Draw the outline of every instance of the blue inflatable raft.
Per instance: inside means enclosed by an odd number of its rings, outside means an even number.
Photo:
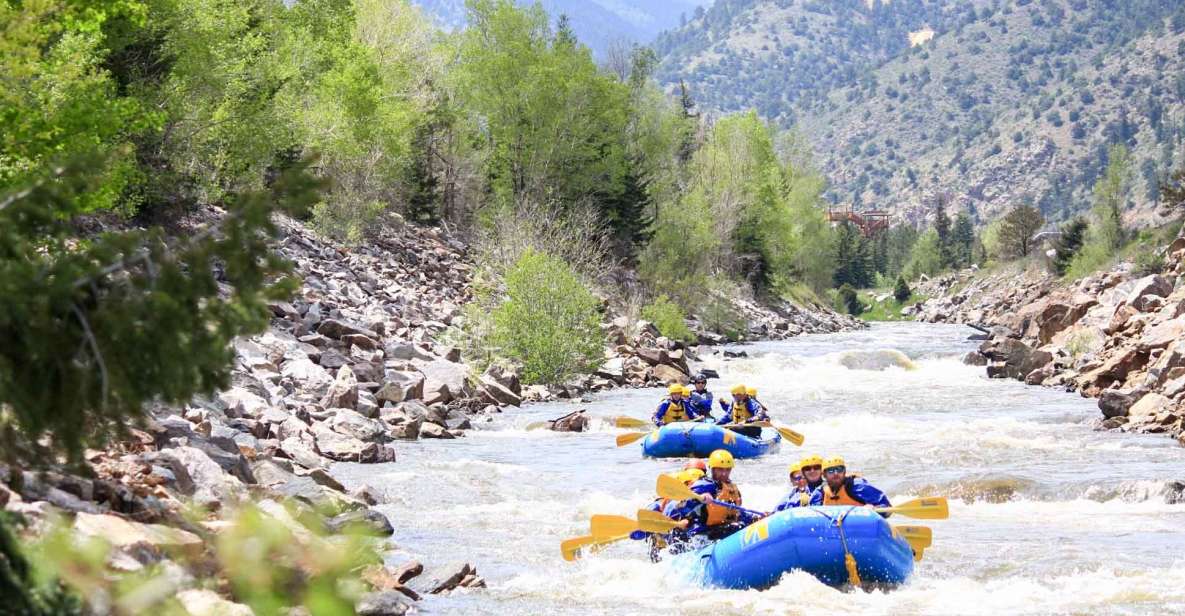
[[[735,589],[765,588],[774,585],[784,573],[797,569],[806,571],[830,586],[843,586],[849,582],[845,562],[845,546],[855,559],[861,583],[890,587],[904,583],[913,571],[913,553],[906,540],[896,535],[889,523],[876,513],[863,507],[829,506],[791,509],[776,513],[698,551],[679,556],[680,566],[687,566],[694,577],[705,586]],[[842,519],[843,540],[837,522]]]
[[[729,451],[735,458],[754,458],[778,449],[782,437],[774,431],[772,439],[755,439],[711,423],[695,422],[678,422],[663,426],[650,433],[642,441],[643,454],[648,457],[706,457],[719,448]]]

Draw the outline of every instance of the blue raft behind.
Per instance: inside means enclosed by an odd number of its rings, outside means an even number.
[[[706,457],[719,448],[729,451],[735,458],[750,458],[757,457],[778,449],[782,437],[774,431],[772,439],[754,439],[711,423],[695,422],[678,422],[663,426],[652,432],[642,440],[643,455],[650,457]]]
[[[914,569],[912,551],[905,539],[895,535],[889,523],[879,515],[863,507],[829,506],[791,509],[776,513],[699,551],[678,557],[680,563],[690,567],[697,580],[705,586],[736,589],[765,588],[775,584],[784,573],[797,569],[804,570],[828,585],[841,586],[849,582],[844,563],[845,552],[836,520],[844,515],[842,525],[848,548],[855,558],[861,583],[894,586],[905,582]]]

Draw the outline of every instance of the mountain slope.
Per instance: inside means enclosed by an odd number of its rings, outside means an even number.
[[[1056,220],[1089,206],[1089,188],[1105,163],[1106,144],[1125,141],[1135,152],[1130,218],[1139,222],[1155,222],[1156,180],[1175,164],[1185,114],[1185,7],[1174,0],[1039,0],[932,2],[925,0],[895,2],[723,0],[700,18],[658,39],[664,60],[661,76],[671,84],[685,78],[700,103],[711,110],[729,111],[750,106],[785,126],[796,126],[810,137],[833,184],[829,196],[838,201],[895,208],[899,216],[920,219],[937,199],[950,200],[985,221],[1020,202],[1031,201]]]
[[[581,41],[590,47],[598,57],[602,57],[611,44],[620,42],[646,44],[662,31],[680,25],[681,16],[692,18],[697,7],[709,4],[712,0],[541,0],[542,7],[554,18],[564,14],[570,19],[573,30]],[[446,28],[462,27],[465,22],[465,0],[412,0]],[[536,0],[516,0],[517,4],[525,6],[534,4]]]

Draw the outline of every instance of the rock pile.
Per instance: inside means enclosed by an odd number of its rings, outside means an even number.
[[[1140,275],[1127,263],[1068,285],[1044,273],[1026,272],[1019,281],[1010,275],[976,276],[968,272],[929,281],[922,291],[934,297],[913,308],[920,320],[988,325],[992,334],[969,361],[986,362],[989,376],[1021,379],[1027,383],[1062,387],[1099,399],[1103,428],[1128,431],[1169,434],[1185,445],[1185,283],[1185,232],[1162,251],[1166,265],[1164,272]]]

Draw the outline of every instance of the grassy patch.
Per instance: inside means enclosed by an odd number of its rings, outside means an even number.
[[[892,289],[859,291],[859,299],[867,307],[859,317],[866,321],[909,321],[913,318],[902,315],[902,310],[907,306],[913,305],[928,298],[915,293],[904,302],[898,302],[892,295]],[[887,300],[880,302],[876,302],[874,297],[888,295]]]

